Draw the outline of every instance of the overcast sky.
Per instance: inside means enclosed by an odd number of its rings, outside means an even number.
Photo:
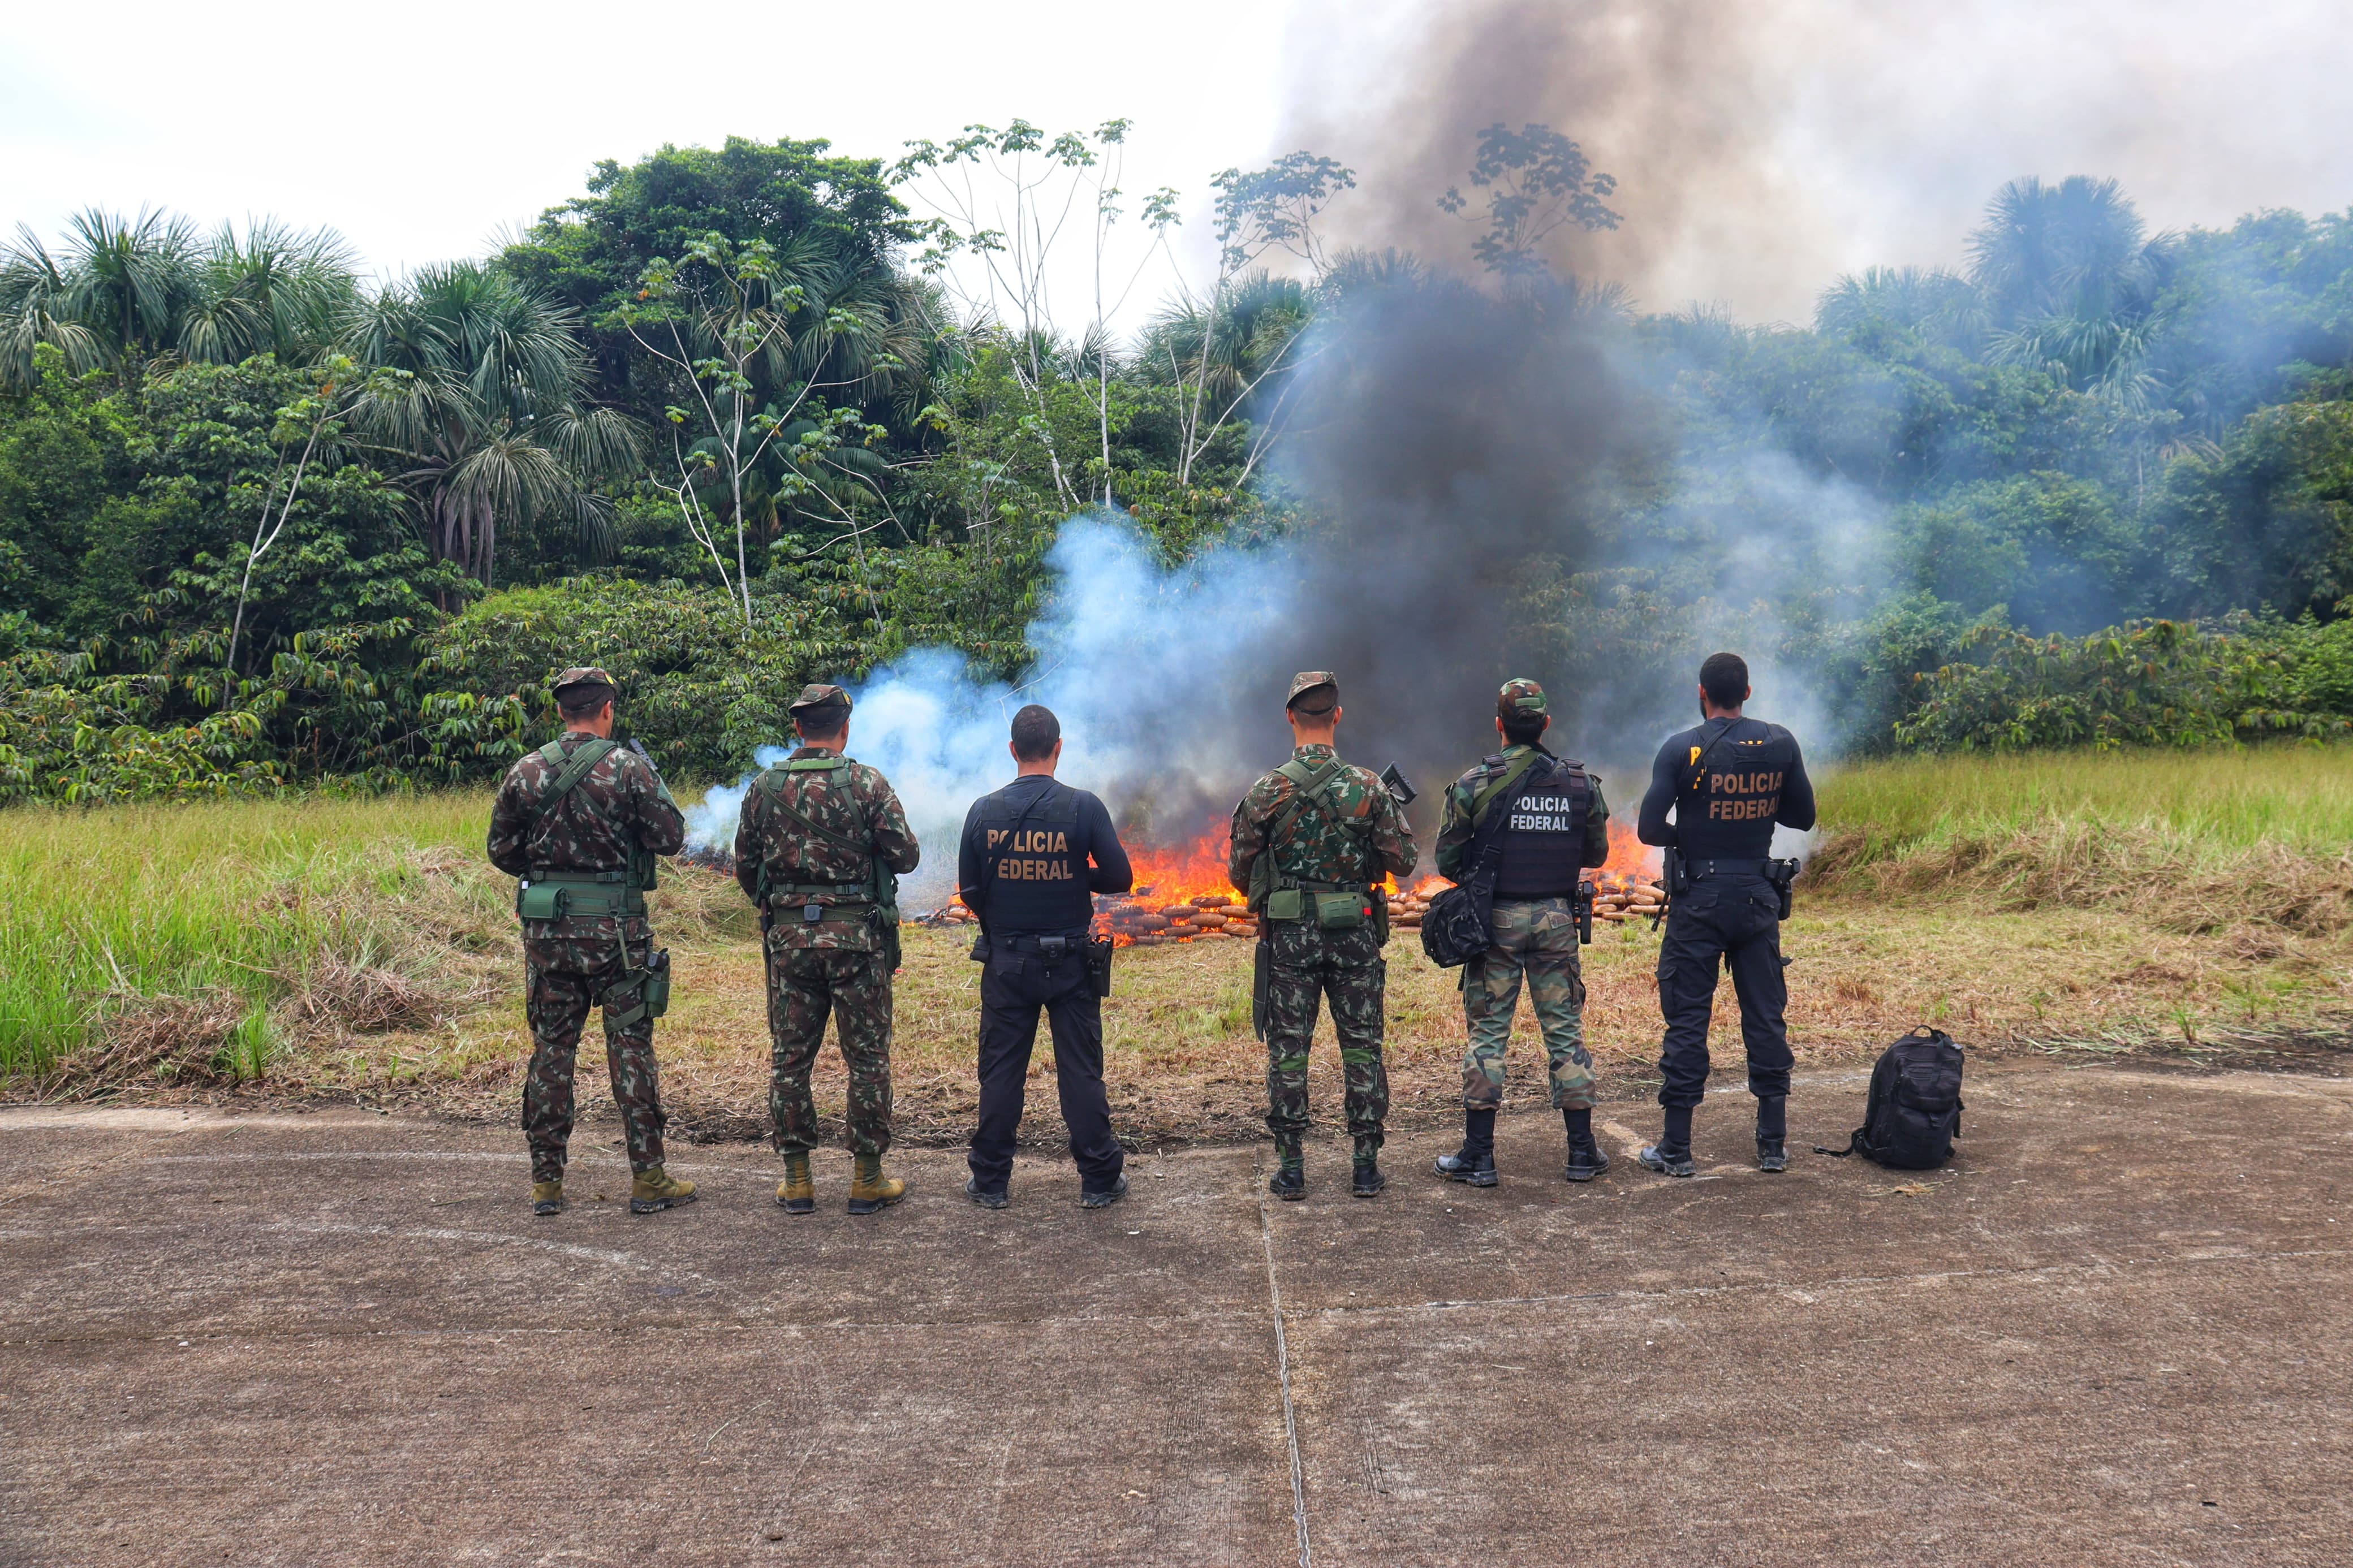
[[[378,273],[473,253],[577,190],[592,162],[734,134],[829,138],[841,152],[894,156],[906,140],[1022,115],[1057,130],[1124,115],[1137,122],[1124,184],[1134,193],[1175,184],[1193,201],[1192,244],[1202,245],[1208,177],[1312,136],[1364,173],[1351,238],[1380,240],[1384,211],[1419,211],[1435,193],[1408,188],[1393,142],[1433,58],[1452,58],[1454,94],[1498,16],[1599,16],[1612,37],[1670,26],[1738,34],[1737,48],[1643,47],[1649,90],[1606,105],[1499,86],[1493,119],[1547,118],[1585,141],[1601,168],[1641,170],[1653,193],[1680,177],[1645,119],[1673,100],[1736,104],[1757,132],[1735,174],[1756,198],[1687,203],[1675,228],[1622,254],[1645,304],[1720,300],[1746,317],[1799,319],[1837,271],[1873,261],[1952,261],[1970,217],[2001,180],[2023,173],[2119,174],[2158,226],[2222,222],[2260,205],[2339,210],[2353,203],[2353,142],[2343,128],[2353,61],[2353,6],[2337,0],[1188,0],[1184,4],[781,4],[734,13],[690,13],[582,0],[562,5],[421,0],[392,7],[123,1],[97,9],[15,6],[0,42],[0,218],[53,237],[74,208],[169,205],[206,223],[262,214],[339,229]],[[1629,179],[1630,232],[1651,195]],[[1488,115],[1473,69],[1467,114]]]

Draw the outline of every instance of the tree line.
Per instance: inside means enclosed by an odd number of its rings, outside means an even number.
[[[1316,385],[1407,303],[1477,334],[1583,333],[1630,373],[1653,418],[1514,610],[1561,668],[1672,661],[1691,637],[1744,630],[1831,695],[1857,749],[2339,733],[2353,687],[2353,216],[2259,212],[2227,228],[2152,236],[2112,181],[2014,182],[1990,202],[1961,271],[1878,268],[1835,282],[1806,327],[1748,327],[1709,310],[1656,311],[1545,265],[1548,234],[1617,224],[1611,180],[1547,127],[1490,131],[1440,205],[1467,221],[1482,283],[1397,253],[1328,252],[1317,222],[1355,175],[1307,152],[1214,183],[1215,277],[1173,283],[1145,328],[1124,342],[1108,324],[1135,277],[1113,278],[1084,309],[1047,309],[1050,248],[1093,246],[1097,278],[1120,225],[1167,260],[1176,194],[1119,191],[1124,123],[1057,138],[1018,121],[881,160],[837,155],[824,141],[729,142],[597,165],[585,189],[497,252],[371,286],[336,237],[267,223],[206,233],[171,214],[83,214],[55,239],[23,231],[0,261],[0,793],[68,799],[458,781],[500,768],[550,714],[543,680],[579,656],[614,668],[666,764],[689,777],[730,775],[784,729],[786,695],[810,676],[857,673],[914,646],[951,646],[998,673],[1020,670],[1053,531],[1082,509],[1122,511],[1174,562],[1213,542],[1250,549],[1327,527],[1330,504],[1284,458],[1316,418]],[[1792,550],[1819,568],[1757,585],[1694,563],[1738,558],[1739,539],[1830,504],[1852,510],[1860,535]]]

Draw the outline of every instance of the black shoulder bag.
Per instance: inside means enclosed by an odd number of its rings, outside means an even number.
[[[1483,802],[1474,802],[1472,815],[1477,826],[1469,852],[1471,873],[1432,899],[1423,916],[1419,937],[1426,955],[1440,968],[1457,967],[1484,952],[1493,943],[1491,920],[1494,880],[1500,858],[1502,828],[1536,762],[1546,755],[1532,748],[1516,767],[1485,789]]]

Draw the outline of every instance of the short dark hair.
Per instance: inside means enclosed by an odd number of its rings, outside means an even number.
[[[1019,709],[1010,723],[1010,738],[1016,756],[1022,762],[1039,762],[1049,757],[1060,738],[1060,725],[1056,715],[1043,705],[1030,704]]]
[[[802,709],[790,714],[796,731],[804,740],[821,741],[839,736],[845,730],[851,710],[847,704],[828,703]]]
[[[1336,686],[1325,684],[1304,689],[1286,706],[1289,711],[1302,718],[1312,720],[1320,720],[1330,717],[1339,706]]]
[[[1523,713],[1499,719],[1504,739],[1510,744],[1534,744],[1548,728],[1548,715],[1544,713]]]
[[[1701,666],[1699,682],[1709,700],[1717,708],[1731,709],[1741,707],[1748,697],[1750,685],[1747,666],[1739,656],[1727,652],[1718,652],[1708,657]]]
[[[617,692],[614,687],[599,682],[585,682],[565,687],[555,694],[560,713],[567,721],[590,720],[607,704],[615,700]]]

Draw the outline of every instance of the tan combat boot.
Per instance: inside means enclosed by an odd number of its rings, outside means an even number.
[[[855,1155],[854,1173],[848,1206],[851,1215],[871,1214],[903,1198],[907,1187],[902,1180],[882,1175],[881,1154],[860,1154]]]
[[[562,1180],[532,1183],[531,1196],[534,1215],[549,1216],[560,1214],[567,1205],[563,1192]]]
[[[629,1207],[632,1215],[646,1215],[693,1201],[697,1194],[694,1184],[670,1176],[661,1166],[655,1166],[636,1176],[633,1182]]]
[[[810,1155],[806,1151],[784,1155],[785,1178],[777,1189],[776,1201],[788,1214],[806,1215],[814,1211],[814,1189]]]

